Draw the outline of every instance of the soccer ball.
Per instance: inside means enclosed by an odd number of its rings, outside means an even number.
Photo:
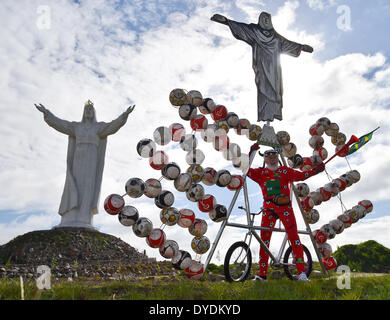
[[[239,122],[236,129],[236,133],[239,135],[247,134],[251,126],[250,121],[244,118],[240,118],[242,119],[239,119]]]
[[[310,159],[313,165],[313,167],[317,166],[323,162],[322,158],[321,157],[317,155],[314,155],[310,157]]]
[[[216,185],[220,187],[225,187],[231,183],[232,177],[229,171],[227,170],[219,170],[217,174],[217,180]]]
[[[322,257],[325,258],[330,257],[332,253],[332,249],[331,245],[326,242],[322,244],[317,246]]]
[[[200,150],[199,149],[195,149],[190,151],[189,151],[186,156],[186,160],[187,164],[191,165],[194,164],[202,164],[205,158],[205,157],[204,153]]]
[[[189,209],[181,209],[180,211],[179,209],[180,216],[178,221],[178,225],[184,228],[186,228],[190,227],[193,223],[195,219],[195,215],[193,211]]]
[[[315,206],[317,206],[321,204],[322,202],[322,197],[320,193],[321,192],[315,191],[309,193],[309,197],[313,200]]]
[[[323,160],[324,160],[328,157],[328,153],[326,149],[322,147],[314,149],[313,154],[313,156],[318,156]]]
[[[180,146],[183,150],[188,152],[192,150],[196,149],[197,145],[197,140],[194,134],[187,134],[183,136],[182,136],[180,140]]]
[[[340,191],[338,187],[337,183],[331,182],[329,183],[328,183],[324,185],[324,189],[329,190],[331,193],[332,197],[336,196]]]
[[[336,219],[329,221],[330,226],[332,227],[336,234],[340,234],[344,229],[345,228],[344,224],[341,220],[337,219]]]
[[[219,120],[221,121],[216,122],[218,129],[224,130],[226,132],[224,133],[228,133],[230,128],[226,120]]]
[[[110,194],[105,200],[104,204],[104,208],[106,211],[108,213],[112,215],[117,215],[121,211],[125,204],[123,197],[117,194]]]
[[[320,192],[322,199],[322,201],[328,201],[332,196],[332,192],[331,194],[330,190],[326,189],[323,187],[320,188],[316,190],[316,191]]]
[[[260,138],[262,134],[262,130],[260,126],[253,124],[250,127],[249,131],[247,133],[247,137],[252,141],[256,141]]]
[[[196,183],[200,182],[202,180],[204,173],[204,169],[198,164],[191,164],[187,170],[187,174],[188,172],[191,176],[193,182]]]
[[[197,109],[195,105],[191,104],[184,104],[180,106],[179,111],[179,116],[184,120],[188,121],[194,118],[197,114]]]
[[[131,206],[124,206],[122,210],[120,212],[118,216],[119,221],[122,225],[127,226],[131,226],[135,224],[139,217],[139,213],[137,209],[135,207]]]
[[[304,216],[306,217],[306,221],[310,224],[314,224],[318,222],[320,215],[319,217],[319,213],[316,209],[312,209]]]
[[[202,183],[203,183],[208,186],[211,186],[215,184],[217,180],[217,171],[214,169],[210,167],[208,167],[204,169],[204,173],[202,179]]]
[[[309,132],[311,136],[319,136],[323,135],[323,134],[325,130],[322,124],[316,123],[310,127]]]
[[[198,107],[201,113],[204,114],[209,114],[213,112],[215,110],[216,106],[213,100],[209,98],[206,98],[205,100],[204,98],[202,104]]]
[[[360,205],[366,208],[366,214],[372,212],[373,208],[373,203],[372,205],[371,201],[367,200],[363,200],[358,202],[358,205]]]
[[[201,104],[202,106],[203,98],[200,92],[195,90],[192,90],[187,93],[188,100],[189,98],[189,103],[195,105],[197,107],[199,107]]]
[[[187,269],[186,267],[185,272],[188,278],[192,280],[198,280],[201,278],[204,271],[204,265],[199,262],[194,260],[193,259],[191,264]]]
[[[199,254],[203,254],[207,252],[209,250],[210,246],[210,241],[206,236],[202,236],[200,237],[194,237],[191,242],[191,247],[194,251],[195,253]]]
[[[213,209],[216,205],[216,201],[215,197],[209,194],[206,194],[202,199],[198,201],[198,207],[200,211],[204,212],[208,212]]]
[[[326,270],[331,270],[336,268],[337,267],[337,263],[336,259],[332,256],[328,257],[326,257],[322,259],[322,261]]]
[[[218,121],[226,119],[227,115],[227,110],[225,106],[221,105],[217,105],[215,109],[211,114],[211,116],[214,121]]]
[[[159,251],[161,256],[165,258],[170,259],[174,257],[179,251],[179,246],[176,241],[172,240],[166,240],[163,245],[160,246]]]
[[[346,137],[345,134],[344,134],[340,132],[339,131],[336,135],[331,138],[332,145],[333,144],[337,146],[344,145],[345,145],[346,141]]]
[[[228,189],[234,191],[232,190],[237,190],[241,188],[243,184],[243,180],[242,176],[236,175],[232,175],[232,179],[230,183],[227,187]]]
[[[352,219],[348,214],[344,213],[340,215],[336,218],[339,220],[344,224],[344,228],[347,228],[351,226],[353,222],[352,223]]]
[[[166,236],[163,230],[156,228],[157,229],[152,229],[152,230],[148,236],[146,237],[146,241],[149,246],[153,248],[158,248],[163,245],[166,239]]]
[[[360,179],[360,173],[356,170],[352,170],[346,173],[346,175],[351,179],[353,183],[357,183]]]
[[[145,196],[149,197],[150,198],[154,198],[158,196],[161,192],[162,191],[162,187],[160,181],[156,179],[152,178],[151,178],[145,181],[145,193],[144,191]]]
[[[320,232],[321,230],[327,237],[327,239],[333,239],[335,237],[336,233],[335,231],[329,223],[324,225],[320,228]]]
[[[346,186],[349,187],[353,184],[353,179],[352,181],[351,176],[346,175],[348,174],[344,174],[339,177],[339,178],[344,181],[346,182]]]
[[[313,164],[310,158],[308,157],[303,157],[303,163],[301,167],[300,166],[300,170],[304,171],[308,171],[312,169],[313,165]]]
[[[346,214],[352,219],[352,223],[356,223],[359,219],[360,218],[358,213],[354,210],[350,209],[343,212]]]
[[[227,160],[231,160],[233,159],[241,156],[241,151],[240,146],[234,143],[230,143],[232,144],[229,144],[228,148],[227,148],[222,151],[223,157]]]
[[[249,168],[249,155],[247,154],[242,153],[240,157],[234,158],[232,161],[232,163],[235,168],[240,168],[243,173],[247,173],[247,172]]]
[[[189,102],[188,98],[184,90],[182,89],[177,88],[177,89],[172,90],[169,95],[169,100],[172,105],[176,107],[181,106],[181,105]]]
[[[366,208],[364,206],[360,205],[357,205],[352,207],[352,210],[356,212],[360,220],[362,218],[366,215]]]
[[[188,190],[192,184],[192,176],[188,173],[182,173],[175,179],[174,184],[175,187],[178,191],[183,192]]]
[[[222,129],[217,129],[219,130],[215,131],[215,136],[213,141],[213,145],[216,151],[222,151],[228,147],[230,143],[230,140],[228,136],[224,130]]]
[[[170,125],[169,128],[171,132],[172,137],[172,141],[176,142],[180,142],[182,136],[184,136],[186,131],[185,130],[184,126],[179,123],[174,123]]]
[[[154,131],[153,136],[155,142],[160,145],[167,145],[172,139],[172,133],[170,129],[166,127],[162,126],[160,127],[159,127]]]
[[[165,153],[164,151],[156,151],[153,156],[149,158],[149,163],[152,168],[156,170],[161,170],[165,165],[168,161],[168,157]]]
[[[296,188],[298,195],[299,198],[304,198],[309,195],[310,191],[309,186],[305,183],[298,183],[296,186]]]
[[[329,127],[326,131],[325,129],[325,134],[329,136],[333,136],[332,137],[337,135],[339,131],[339,126],[335,123],[330,123]]]
[[[174,202],[174,197],[173,193],[169,191],[163,190],[155,199],[155,205],[161,209],[163,209],[168,208],[172,206]]]
[[[202,185],[198,184],[192,184],[191,186],[186,193],[187,199],[193,202],[196,202],[200,200],[204,197],[204,189]]]
[[[216,222],[220,222],[226,219],[227,217],[227,210],[225,206],[223,205],[217,204],[214,209],[209,212],[209,216],[212,221]]]
[[[143,139],[139,141],[136,148],[139,155],[144,158],[147,158],[152,157],[156,150],[156,146],[155,142],[150,139]]]
[[[228,112],[226,118],[226,120],[230,128],[235,128],[237,127],[239,123],[239,119],[238,115],[233,112]]]
[[[172,258],[172,264],[174,268],[180,270],[184,270],[188,268],[191,264],[192,262],[192,258],[190,254],[186,251],[182,250],[179,250],[177,254]]]
[[[171,162],[171,163],[166,164],[162,170],[162,174],[164,177],[165,178],[169,180],[174,180],[179,176],[181,172],[180,168],[175,162]]]
[[[218,129],[219,129],[216,124],[209,124],[206,128],[206,129],[201,131],[201,135],[202,139],[206,142],[213,142],[215,138],[215,134]]]
[[[276,135],[277,140],[281,146],[285,145],[290,142],[290,136],[288,132],[284,131],[278,131]]]
[[[337,179],[332,180],[332,183],[335,183],[339,189],[340,192],[345,190],[347,185],[345,181],[339,178],[335,178]]]
[[[153,228],[153,224],[152,223],[148,218],[142,217],[140,217],[132,227],[134,234],[139,237],[147,237],[151,232]]]
[[[130,178],[126,183],[125,188],[127,195],[128,195],[133,198],[138,198],[142,196],[144,194],[145,190],[145,184],[142,179],[136,178]]]
[[[316,123],[321,124],[326,131],[330,126],[331,123],[329,119],[325,117],[321,117],[323,118],[318,119]]]
[[[208,122],[207,118],[203,115],[196,115],[190,120],[190,124],[191,128],[195,131],[199,130],[203,130],[207,128]]]
[[[166,208],[161,210],[160,213],[160,219],[162,222],[163,223],[169,226],[171,226],[175,225],[178,221],[180,217],[180,213],[179,212],[176,208],[172,207],[168,208]]]
[[[282,146],[282,152],[284,156],[288,158],[293,157],[296,153],[297,149],[295,144],[291,142],[288,143]]]
[[[314,206],[314,202],[312,198],[308,196],[304,198],[301,202],[302,207],[305,212],[310,212],[310,211]]]
[[[206,233],[207,229],[207,225],[206,221],[202,219],[196,218],[192,224],[193,225],[189,226],[189,231],[191,235],[199,237],[203,236]]]
[[[293,168],[298,168],[302,166],[303,164],[303,157],[301,155],[297,154],[296,154],[295,155],[289,158],[288,159],[288,165]]]
[[[317,229],[318,230],[313,231],[313,236],[317,243],[318,244],[324,244],[322,243],[326,242],[327,238],[326,234],[324,234],[321,230]]]
[[[322,136],[314,135],[309,140],[309,144],[313,149],[317,149],[323,147],[324,141],[323,137]]]

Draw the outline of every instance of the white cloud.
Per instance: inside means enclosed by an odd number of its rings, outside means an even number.
[[[144,239],[137,238],[114,217],[105,214],[102,205],[104,198],[111,193],[124,193],[124,185],[128,178],[135,176],[145,179],[161,175],[148,166],[148,159],[140,159],[135,150],[136,142],[145,137],[151,138],[156,127],[182,121],[167,99],[172,88],[197,89],[237,114],[254,122],[256,118],[256,95],[250,46],[234,38],[227,27],[210,21],[211,14],[231,12],[231,5],[217,1],[204,2],[189,14],[170,10],[165,24],[151,22],[164,17],[151,7],[141,19],[138,13],[144,9],[142,1],[126,5],[122,11],[116,10],[108,1],[84,2],[80,5],[61,2],[52,5],[52,30],[39,30],[35,27],[37,2],[20,1],[4,7],[6,13],[1,16],[5,26],[0,31],[3,42],[0,52],[0,87],[7,94],[0,97],[2,116],[0,139],[3,152],[0,156],[0,184],[6,186],[0,195],[0,210],[13,210],[15,217],[37,211],[26,219],[0,224],[2,244],[17,235],[32,230],[47,228],[59,223],[60,217],[56,214],[64,183],[67,137],[49,128],[32,104],[41,102],[61,118],[78,121],[81,117],[83,104],[88,98],[95,102],[99,121],[109,121],[119,115],[131,102],[137,105],[125,126],[108,140],[99,213],[94,220],[101,231],[118,236],[140,250],[146,249],[148,255],[159,257],[158,252],[147,247]],[[361,181],[342,194],[347,206],[352,206],[363,197],[373,201],[388,200],[390,179],[382,173],[390,170],[386,156],[389,152],[386,136],[389,126],[389,67],[383,54],[368,56],[359,53],[344,55],[328,61],[318,61],[310,54],[303,52],[299,58],[282,57],[284,83],[284,122],[274,122],[275,131],[287,130],[302,156],[310,155],[312,151],[308,145],[308,129],[320,116],[329,116],[348,137],[352,134],[359,136],[381,125],[380,129],[363,150],[350,157],[350,164],[362,173]],[[294,29],[298,1],[288,1],[279,9],[272,22],[278,32],[292,40],[312,45],[315,50],[325,49],[325,36]],[[387,217],[372,219],[367,217],[330,242],[338,245],[373,239],[390,247],[385,235],[390,225]],[[151,201],[125,199],[140,209],[141,215],[151,218],[155,226],[160,226],[159,211]],[[201,143],[200,147],[207,156],[204,166],[213,166],[219,169],[229,164],[209,144]],[[191,234],[175,225],[164,229],[169,237],[179,242],[181,247],[190,251]],[[313,227],[317,228],[340,214],[340,205],[333,199],[328,203],[320,207],[321,220]],[[242,231],[231,228],[224,234],[217,250],[223,256],[231,242],[243,238]],[[329,172],[336,177],[349,170],[344,161],[338,157],[329,164]],[[171,159],[185,168],[183,150],[169,147]],[[243,1],[243,10],[252,18],[259,13],[253,1]],[[326,183],[327,177],[323,174],[308,181],[312,190]],[[232,133],[231,140],[240,143],[242,150],[248,150],[252,143]],[[207,235],[212,243],[221,224],[210,223]],[[128,21],[140,28],[146,23],[151,23],[152,27],[139,32],[125,28]],[[217,189],[219,202],[228,203],[232,193],[225,194]],[[334,147],[326,136],[325,141],[329,154],[333,154]],[[276,249],[282,235],[274,235],[272,247]],[[250,193],[254,195],[259,191],[254,184]],[[253,208],[261,206],[252,196]],[[163,181],[167,188],[173,189],[171,182]],[[255,163],[259,165],[263,162],[257,158]],[[192,131],[186,122],[187,132]],[[184,200],[177,205],[187,205]]]

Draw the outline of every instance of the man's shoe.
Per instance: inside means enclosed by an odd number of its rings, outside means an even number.
[[[310,281],[307,277],[306,273],[302,272],[301,275],[300,273],[297,279],[299,281],[310,282]]]
[[[251,281],[268,282],[267,281],[267,280],[261,277],[256,275]]]

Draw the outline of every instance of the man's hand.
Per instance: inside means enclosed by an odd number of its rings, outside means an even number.
[[[218,14],[214,14],[211,18],[212,21],[219,22],[217,23],[227,24],[228,19],[222,15]]]
[[[310,53],[312,53],[314,49],[310,46],[308,45],[302,45],[302,51]]]
[[[316,174],[317,174],[324,171],[325,169],[325,165],[324,163],[320,163],[320,164],[313,168],[313,170],[315,173]]]

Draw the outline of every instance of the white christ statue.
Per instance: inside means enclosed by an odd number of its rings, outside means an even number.
[[[276,32],[273,27],[271,19],[271,15],[265,12],[261,12],[257,25],[252,23],[248,24],[242,23],[231,20],[219,14],[215,14],[210,20],[227,25],[228,25],[233,35],[236,39],[244,41],[252,47],[252,64],[255,74],[255,81],[257,88],[258,121],[272,121],[275,119],[282,120],[282,109],[283,105],[282,98],[283,92],[282,75],[280,63],[280,54],[284,53],[294,57],[298,57],[302,51],[313,53],[313,48],[307,45],[303,45],[286,39]]]
[[[116,119],[108,123],[104,122],[97,122],[96,117],[95,109],[92,102],[88,100],[84,107],[83,117],[81,122],[69,121],[63,120],[58,118],[41,104],[35,105],[38,110],[44,114],[44,119],[48,125],[60,132],[68,135],[67,166],[65,183],[60,205],[59,210],[61,217],[61,223],[54,228],[63,227],[80,227],[94,229],[93,224],[93,216],[98,213],[98,204],[101,186],[105,155],[107,136],[116,133],[127,121],[128,116],[133,110],[135,106],[131,106]]]

